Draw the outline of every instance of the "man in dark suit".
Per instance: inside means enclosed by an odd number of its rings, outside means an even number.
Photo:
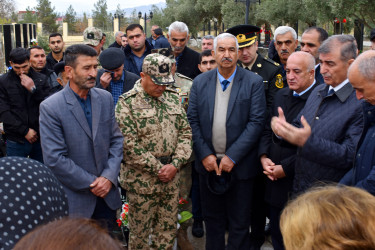
[[[105,89],[111,93],[113,97],[114,103],[116,106],[119,96],[133,88],[135,83],[140,77],[133,73],[129,72],[124,69],[124,64],[125,56],[122,50],[118,48],[108,48],[101,53],[99,57],[99,62],[103,68],[99,70],[96,79],[96,87]]]
[[[264,91],[262,78],[251,72],[236,66],[238,55],[238,44],[236,38],[228,33],[224,33],[215,38],[215,45],[213,53],[219,69],[209,71],[197,77],[194,81],[191,91],[188,112],[188,118],[193,131],[194,148],[196,156],[196,169],[199,174],[203,215],[206,227],[206,249],[212,249],[217,250],[226,249],[225,238],[225,230],[229,227],[229,234],[227,249],[250,249],[249,229],[250,223],[250,213],[253,188],[253,179],[259,166],[257,155],[257,143],[264,125],[266,109]]]
[[[177,72],[190,78],[193,79],[201,73],[198,67],[199,61],[199,53],[187,47],[188,42],[190,37],[189,34],[189,30],[186,24],[182,22],[176,21],[169,26],[168,35],[168,39],[176,61],[177,68]]]
[[[315,79],[321,83],[325,83],[322,75],[320,72],[319,55],[318,50],[321,44],[328,38],[328,34],[323,28],[317,27],[311,27],[307,29],[306,29],[302,35],[300,45],[301,43],[301,51],[303,51],[311,54],[315,59]]]
[[[107,228],[111,230],[116,219],[116,211],[121,205],[117,179],[123,154],[123,138],[115,119],[114,106],[111,94],[104,90],[98,88],[94,88],[97,71],[97,55],[95,50],[86,45],[78,44],[67,48],[65,58],[65,69],[69,78],[69,84],[63,89],[42,102],[40,109],[40,129],[44,162],[52,171],[63,186],[68,199],[70,216],[83,217],[107,221]]]
[[[289,56],[286,66],[286,71],[289,87],[283,89],[276,93],[271,115],[266,124],[259,146],[259,154],[265,175],[267,176],[264,200],[268,205],[272,242],[273,246],[275,250],[280,250],[284,249],[283,242],[279,226],[280,214],[286,203],[292,190],[293,179],[294,175],[294,162],[297,147],[288,143],[282,144],[273,143],[273,133],[270,126],[271,116],[277,116],[277,108],[280,107],[287,113],[286,120],[291,123],[304,106],[313,89],[319,84],[314,77],[314,73],[315,61],[313,56],[305,52],[294,52]]]

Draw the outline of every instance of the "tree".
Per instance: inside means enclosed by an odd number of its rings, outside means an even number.
[[[29,6],[26,8],[26,12],[21,23],[36,23],[37,21],[37,15],[36,15],[34,10]]]
[[[94,26],[103,30],[107,30],[107,29],[112,26],[110,24],[112,23],[110,19],[110,17],[107,12],[107,4],[106,0],[98,0],[94,5],[93,16],[94,22]]]
[[[10,19],[12,16],[12,14],[15,10],[15,4],[14,0],[0,0],[0,17],[3,19]]]
[[[68,31],[75,31],[75,26],[77,22],[76,16],[77,14],[73,8],[72,5],[70,5],[67,10],[65,14],[65,16],[64,21],[67,22],[68,26]]]
[[[75,27],[75,32],[79,33],[83,33],[83,32],[88,26],[88,21],[86,13],[84,11],[83,16],[83,18],[81,19],[77,19],[77,21]]]
[[[57,14],[55,12],[55,8],[51,6],[51,2],[48,0],[38,0],[38,3],[36,9],[38,16],[38,22],[41,22],[43,25],[43,30],[47,32],[48,33],[52,33],[57,32],[58,28],[58,26],[56,23]]]

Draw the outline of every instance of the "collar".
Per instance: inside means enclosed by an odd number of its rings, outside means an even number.
[[[338,98],[341,102],[345,102],[349,96],[350,96],[354,89],[348,80],[345,80],[344,82],[337,86],[335,87],[339,89],[336,91],[334,87],[335,93]],[[329,89],[331,86],[327,85],[324,87],[319,91],[321,96],[324,97],[326,97],[328,93]],[[341,86],[339,85],[344,84]],[[328,87],[326,86],[330,86]]]
[[[338,91],[346,85],[344,84],[346,84],[350,81],[347,79],[345,80],[341,83],[335,87],[329,86],[328,92],[332,89],[336,92]]]
[[[320,65],[320,63],[319,63],[315,65],[315,71]]]
[[[314,78],[314,81],[308,88],[303,91],[299,93],[298,93],[294,91],[293,90],[293,94],[299,94],[297,95],[301,96],[307,92],[315,85],[316,81]]]
[[[235,69],[235,70],[232,74],[228,79],[225,79],[219,72],[218,67],[217,69],[217,73],[220,83],[225,80],[229,80],[227,81],[232,82],[236,73],[237,69],[237,65]]]

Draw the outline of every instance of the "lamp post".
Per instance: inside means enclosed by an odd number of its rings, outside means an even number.
[[[115,16],[113,17],[118,19],[119,26],[118,24],[118,31],[120,31],[121,25],[121,19],[125,17],[124,16],[123,14],[119,14],[115,13],[114,15]]]
[[[146,37],[147,37],[147,18],[152,19],[153,17],[153,13],[151,10],[148,17],[146,11],[144,14],[144,29]],[[138,14],[139,19],[143,18],[142,17],[142,12],[139,11]]]
[[[236,4],[238,2],[244,2],[246,7],[245,18],[245,24],[248,24],[249,12],[250,4],[253,3],[257,3],[257,1],[260,5],[260,0],[235,0]]]

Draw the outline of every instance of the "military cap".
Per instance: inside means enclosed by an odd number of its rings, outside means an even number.
[[[375,29],[372,29],[371,32],[370,37],[370,41],[371,41],[375,40]]]
[[[101,65],[104,69],[111,70],[117,69],[118,68],[124,64],[125,59],[125,55],[123,50],[119,48],[116,48],[112,47],[102,51],[99,57],[99,61]]]
[[[250,25],[238,25],[228,29],[226,32],[236,36],[240,48],[246,47],[251,45],[255,42],[257,37],[257,33],[260,32],[260,28],[256,26]]]
[[[220,176],[217,175],[215,171],[211,171],[208,176],[206,185],[209,190],[213,193],[217,195],[219,195],[223,194],[229,189],[233,182],[232,173],[223,171],[222,172]]]
[[[84,44],[88,45],[97,46],[100,42],[102,39],[103,34],[101,30],[97,28],[93,27],[89,27],[85,29],[83,33],[84,40]]]
[[[145,73],[151,77],[155,84],[160,85],[169,85],[174,83],[175,82],[173,76],[171,72],[172,67],[172,63],[171,59],[163,55],[156,53],[152,54],[150,54],[146,56],[143,62],[142,69],[143,73]]]
[[[57,76],[60,72],[64,72],[65,62],[63,61],[62,61],[58,62],[58,63],[54,65],[53,69]]]

